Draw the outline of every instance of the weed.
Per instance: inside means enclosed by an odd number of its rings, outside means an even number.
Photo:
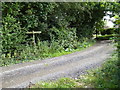
[[[85,48],[90,46],[94,44],[94,42],[93,41],[87,42],[89,41],[85,41],[82,43],[78,42],[74,42],[77,43],[77,48],[70,48],[72,47],[68,48],[64,48],[64,46],[63,46],[58,42],[53,40],[53,41],[50,42],[46,41],[41,42],[39,41],[37,45],[34,46],[30,45],[26,45],[22,51],[20,52],[22,53],[14,53],[14,57],[10,57],[8,54],[9,57],[4,57],[6,56],[2,55],[2,60],[0,60],[0,62],[3,64],[0,64],[2,66],[7,66],[11,64],[15,64],[20,63],[32,61],[36,60],[41,59],[41,60],[47,58],[59,56],[69,54],[73,52],[78,51],[85,49]]]
[[[119,87],[118,83],[119,85],[119,80],[120,80],[119,76],[118,72],[119,74],[119,67],[117,66],[118,62],[118,59],[116,54],[113,55],[115,56],[111,56],[113,57],[107,60],[109,61],[107,61],[102,65],[103,66],[94,70],[89,71],[87,75],[81,76],[80,75],[80,80],[78,81],[81,81],[85,83],[86,85],[90,85],[95,88],[117,88]]]

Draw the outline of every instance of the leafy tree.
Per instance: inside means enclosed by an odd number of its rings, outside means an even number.
[[[92,2],[72,3],[68,2],[64,3],[62,2],[58,3],[54,2],[55,3],[41,2],[33,2],[35,3],[28,2],[30,3],[24,2],[5,2],[3,3],[2,4],[2,18],[2,51],[6,56],[6,57],[10,54],[11,57],[15,55],[17,53],[21,52],[23,48],[27,43],[30,44],[32,35],[26,35],[26,32],[33,31],[39,31],[43,32],[39,35],[36,35],[36,40],[39,39],[42,41],[45,41],[52,42],[53,37],[57,43],[59,41],[59,45],[63,45],[64,48],[76,48],[76,43],[83,40],[87,38],[91,39],[96,30],[100,30],[102,26],[101,20],[107,11],[113,11],[119,9],[115,6],[120,4],[116,3],[96,2]],[[38,43],[38,41],[35,42]]]
[[[2,27],[2,53],[5,54],[6,57],[10,57],[14,56],[14,55],[22,50],[22,45],[25,41],[25,32],[23,28],[21,28],[20,23],[17,19],[16,20],[18,13],[19,15],[19,9],[20,11],[19,4],[17,3],[3,3],[2,6],[3,4],[3,8],[2,12],[3,10]],[[9,5],[13,6],[11,7],[13,8],[9,8]]]

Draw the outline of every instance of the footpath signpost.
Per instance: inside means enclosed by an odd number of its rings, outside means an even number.
[[[40,31],[34,31],[30,32],[26,32],[26,34],[33,34],[33,41],[34,45],[36,45],[35,40],[35,34],[40,34],[42,32]]]

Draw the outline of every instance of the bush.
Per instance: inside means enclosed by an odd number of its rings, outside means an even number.
[[[17,22],[15,18],[13,16],[9,15],[5,16],[7,17],[3,17],[3,21],[2,34],[2,53],[5,54],[5,57],[15,57],[15,53],[18,53],[22,51],[22,48],[25,41],[25,31],[23,31],[23,30],[20,26],[19,22]]]
[[[59,56],[67,54],[83,49],[92,45],[94,43],[91,41],[89,42],[85,41],[81,43],[79,42],[75,42],[77,43],[77,47],[78,49],[71,48],[71,47],[66,49],[57,41],[54,40],[54,38],[51,42],[45,41],[40,41],[35,45],[34,46],[32,45],[27,44],[26,47],[25,45],[22,51],[18,53],[17,51],[15,52],[14,53],[14,57],[11,57],[9,53],[7,58],[4,54],[1,55],[1,59],[0,62],[2,63],[1,66],[4,66],[12,64],[21,63],[35,60],[40,59],[48,58],[53,57]]]
[[[54,28],[51,29],[51,36],[54,37],[54,38],[59,44],[60,45],[65,49],[68,48],[73,48],[73,49],[77,48],[77,42],[78,44],[76,33],[76,29],[74,28],[64,28],[58,29],[54,27]],[[67,31],[67,32],[66,33],[66,31]]]
[[[114,28],[110,28],[108,29],[102,29],[101,31],[101,35],[107,35],[114,34],[115,33],[115,29]]]
[[[79,41],[77,40],[82,40],[83,38],[87,38],[91,39],[92,33],[93,35],[94,27],[95,23],[100,21],[104,15],[104,10],[100,10],[106,7],[102,7],[100,6],[105,6],[101,4],[103,3],[90,3],[86,2],[82,3],[60,3],[36,2],[32,3],[18,2],[3,2],[2,5],[2,33],[2,57],[8,58],[10,59],[5,59],[9,61],[7,62],[12,62],[16,59],[18,63],[19,62],[25,59],[29,59],[41,57],[48,57],[50,52],[56,52],[56,49],[58,50],[57,52],[62,51],[60,50],[72,51],[72,49],[77,49],[79,46]],[[36,35],[35,36],[35,41],[37,45],[38,46],[34,46],[31,41],[32,35],[26,35],[26,32],[30,32],[32,31],[40,31],[43,33]],[[88,45],[80,45],[85,47]],[[99,8],[96,7],[96,5],[100,7]],[[39,40],[43,41],[39,43]],[[5,65],[5,61],[3,61],[4,63]],[[40,45],[39,47],[38,42]],[[40,55],[38,54],[41,53]]]
[[[107,35],[99,36],[95,39],[98,40],[109,40],[115,36],[113,33],[112,35]]]

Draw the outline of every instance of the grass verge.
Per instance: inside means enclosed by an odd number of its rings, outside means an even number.
[[[117,35],[115,34],[111,34],[109,35],[100,35],[102,36],[98,35],[96,39],[97,40],[107,40],[111,39],[115,36]]]
[[[119,61],[118,58],[117,54],[115,54],[112,56],[113,57],[109,59],[102,65],[103,66],[94,70],[89,71],[87,75],[81,76],[80,75],[80,79],[77,81],[80,82],[82,81],[85,85],[86,87],[101,88],[117,88],[119,87],[120,89],[119,81],[120,83],[120,79],[119,75],[120,77],[120,72],[118,62]]]
[[[65,48],[62,47],[64,46],[60,46],[57,42],[53,42],[50,44],[47,42],[38,43],[38,45],[33,47],[34,46],[26,46],[25,48],[20,55],[17,55],[15,52],[15,57],[9,57],[11,55],[8,55],[8,57],[5,57],[6,56],[2,55],[2,61],[0,59],[0,61],[3,64],[0,64],[0,66],[8,66],[14,64],[27,62],[31,62],[35,60],[40,60],[40,59],[42,60],[48,58],[60,56],[72,53],[78,51],[80,51],[95,44],[95,41],[93,40],[90,41],[85,41],[81,43],[80,42],[75,44],[76,48],[71,48],[74,46],[65,49]]]
[[[114,54],[111,59],[110,57],[102,66],[103,67],[99,67],[99,68],[88,71],[88,74],[84,75],[82,75],[77,79],[66,78],[62,78],[56,81],[46,82],[40,82],[30,87],[33,88],[120,88],[120,76],[119,78],[120,74],[120,69],[119,71],[120,65],[118,63],[119,59],[118,61],[118,57],[117,54]]]

